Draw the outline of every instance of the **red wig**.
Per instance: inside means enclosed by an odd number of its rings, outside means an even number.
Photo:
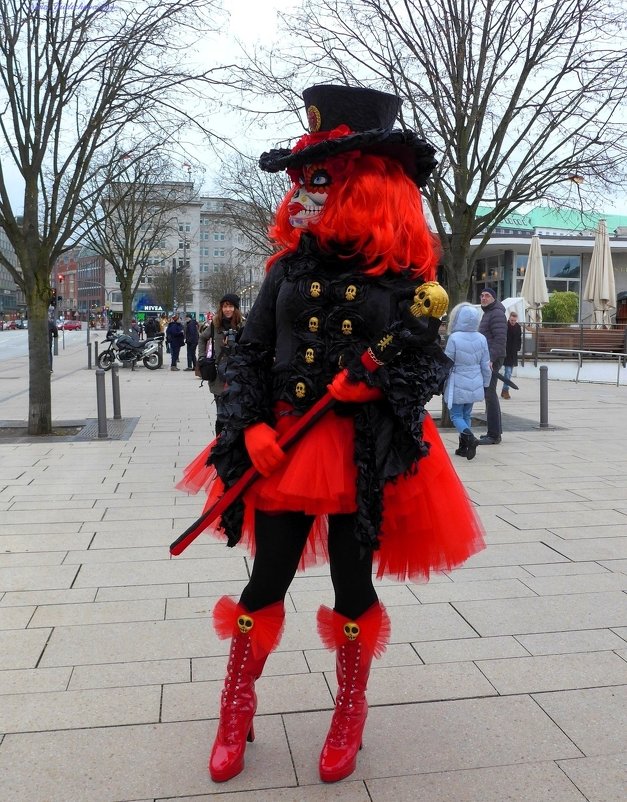
[[[422,197],[418,188],[408,177],[399,162],[388,157],[374,155],[342,154],[340,171],[334,169],[334,159],[329,160],[330,172],[333,178],[321,217],[317,223],[312,223],[309,230],[323,250],[331,253],[341,244],[344,259],[359,254],[365,259],[365,273],[377,275],[409,269],[414,277],[422,276],[426,281],[435,279],[439,253],[439,242],[429,230],[422,209]],[[288,206],[296,189],[296,184],[288,193],[277,209],[275,222],[270,231],[270,236],[280,250],[268,260],[267,269],[282,255],[296,250],[304,229],[293,228],[289,222]]]

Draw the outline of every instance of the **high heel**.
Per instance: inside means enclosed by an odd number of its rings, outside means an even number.
[[[283,602],[279,602],[252,613],[228,597],[224,597],[218,601],[214,610],[214,626],[220,638],[232,636],[231,645],[224,686],[221,697],[219,724],[209,760],[209,772],[214,782],[225,782],[240,773],[244,768],[244,756],[247,742],[253,742],[255,737],[253,721],[257,706],[255,682],[261,674],[269,654],[278,644],[282,630],[284,618]]]

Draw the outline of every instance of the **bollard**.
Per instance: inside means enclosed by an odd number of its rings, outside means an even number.
[[[117,420],[121,419],[120,389],[119,386],[119,366],[115,364],[111,367],[112,383],[113,411],[113,418]]]
[[[92,368],[92,350],[91,343],[87,343],[88,359],[88,369],[91,370]]]
[[[98,362],[99,352],[98,341],[94,341],[94,364],[97,369],[99,367]]]
[[[549,424],[548,423],[548,366],[540,366],[539,370],[540,376],[540,428],[547,428]]]
[[[159,342],[158,348],[158,352],[160,360],[160,367],[163,367],[163,342]]]
[[[57,336],[53,338],[53,356],[58,356],[59,351],[58,346],[58,334]]]
[[[97,408],[98,422],[98,438],[106,438],[108,435],[107,429],[106,408],[105,383],[105,371],[100,368],[96,368],[96,375]]]

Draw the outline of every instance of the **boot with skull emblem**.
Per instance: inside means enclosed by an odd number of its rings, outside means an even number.
[[[390,635],[390,622],[385,608],[378,601],[354,621],[326,607],[321,607],[318,613],[318,630],[325,647],[336,651],[336,672],[338,684],[334,715],[320,756],[319,769],[321,779],[325,782],[335,782],[347,777],[355,770],[357,755],[362,745],[362,737],[368,709],[365,695],[372,659],[381,655],[385,649]]]
[[[251,613],[228,597],[221,597],[213,611],[214,626],[219,638],[232,638],[226,676],[221,698],[219,725],[209,760],[210,777],[216,782],[225,782],[238,774],[244,769],[244,755],[247,741],[254,741],[253,717],[256,711],[257,699],[254,685],[262,672],[268,655],[277,646],[281,636],[284,620],[284,602],[278,602]]]

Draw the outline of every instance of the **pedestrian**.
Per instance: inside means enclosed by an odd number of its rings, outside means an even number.
[[[140,340],[141,338],[141,330],[140,326],[137,321],[136,318],[132,318],[131,325],[131,330],[135,339]]]
[[[53,317],[48,317],[48,328],[49,350],[49,363],[50,373],[53,373],[53,343],[55,339],[58,339],[58,328]]]
[[[509,390],[511,390],[507,380],[511,378],[513,370],[518,364],[518,354],[520,350],[522,342],[522,330],[518,320],[518,313],[514,310],[509,313],[506,340],[506,353],[504,361],[503,375],[506,380],[503,384],[501,395],[502,398],[508,400],[511,398]]]
[[[145,324],[145,332],[147,338],[152,338],[156,336],[160,331],[160,327],[156,317],[151,315],[147,317]]]
[[[226,369],[227,388],[218,409],[221,433],[189,467],[180,487],[208,486],[208,505],[252,463],[262,477],[219,518],[218,526],[230,546],[240,541],[255,553],[251,576],[238,602],[223,596],[214,608],[214,623],[220,637],[231,637],[231,649],[209,770],[214,782],[226,781],[243,770],[246,741],[254,739],[255,682],[279,640],[284,618],[284,599],[298,566],[328,559],[335,597],[333,610],[323,606],[316,617],[323,644],[335,652],[338,689],[331,724],[318,760],[322,781],[337,782],[354,771],[367,715],[365,692],[372,659],[383,652],[390,636],[390,620],[373,587],[373,560],[379,577],[427,577],[432,570],[449,570],[482,547],[481,528],[424,404],[441,390],[451,365],[440,347],[438,330],[446,305],[441,288],[433,281],[438,261],[437,247],[425,221],[420,191],[436,163],[432,146],[408,130],[392,130],[401,101],[393,95],[364,88],[316,85],[303,93],[311,130],[292,148],[263,153],[259,165],[268,172],[287,170],[293,185],[277,210],[271,233],[276,252],[268,260],[266,277]],[[328,388],[337,405],[309,428],[287,453],[277,442],[326,392]]]
[[[480,295],[480,303],[483,310],[483,315],[479,327],[479,332],[483,334],[487,340],[490,356],[492,373],[490,382],[485,391],[485,399],[487,426],[487,434],[480,437],[479,445],[491,445],[500,443],[502,436],[502,426],[501,413],[497,390],[498,374],[504,360],[506,349],[507,321],[505,315],[505,308],[497,299],[495,290],[491,288],[485,288]]]
[[[489,351],[486,338],[478,332],[481,311],[469,303],[463,303],[456,306],[450,313],[445,353],[453,361],[454,365],[448,379],[444,394],[445,401],[450,413],[451,421],[459,433],[459,445],[454,454],[471,460],[475,457],[478,441],[472,431],[472,411],[474,402],[484,399],[484,388],[489,385],[491,378]]]
[[[234,293],[226,293],[220,300],[217,313],[211,316],[211,321],[204,329],[199,338],[198,351],[198,359],[213,359],[213,375],[208,377],[208,385],[218,409],[222,397],[226,388],[226,372],[227,358],[231,353],[244,324],[243,318],[240,311],[240,298]],[[219,414],[216,419],[216,434],[220,433],[222,426]]]
[[[196,351],[199,339],[199,330],[197,322],[190,313],[186,313],[185,320],[185,341],[187,348],[187,366],[186,371],[194,371],[196,366]]]
[[[169,321],[167,316],[164,312],[160,318],[159,323],[161,331],[165,336],[166,331],[170,321]],[[170,354],[170,345],[166,338],[166,353]]]
[[[183,325],[180,321],[179,316],[176,312],[172,316],[171,320],[166,329],[166,342],[169,347],[169,352],[171,355],[171,371],[179,371],[178,365],[180,350],[185,341],[185,334]]]

